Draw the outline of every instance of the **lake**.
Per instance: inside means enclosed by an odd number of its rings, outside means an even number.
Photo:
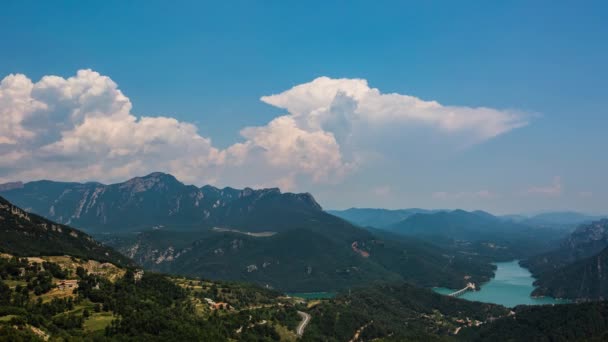
[[[531,297],[530,295],[534,289],[533,283],[535,279],[527,269],[520,266],[518,261],[496,263],[497,269],[494,278],[482,285],[480,291],[469,291],[458,298],[469,300],[499,304],[509,307],[525,304],[527,305],[558,304],[568,303],[568,300],[558,299],[549,297],[535,298]],[[433,288],[436,293],[448,294],[456,291],[452,289],[442,288]]]

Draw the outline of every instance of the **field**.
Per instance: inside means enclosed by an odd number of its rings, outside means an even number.
[[[114,318],[112,313],[106,312],[102,312],[98,313],[93,313],[84,323],[84,330],[91,332],[99,331],[105,329],[105,327],[109,325]]]

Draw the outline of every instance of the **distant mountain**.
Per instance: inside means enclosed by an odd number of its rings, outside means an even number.
[[[548,225],[552,224],[559,225],[577,225],[594,221],[598,220],[602,218],[602,216],[596,216],[584,214],[576,212],[549,212],[535,215],[523,221],[529,224],[544,224]]]
[[[132,262],[112,249],[97,242],[90,236],[78,230],[45,219],[37,215],[28,213],[4,199],[0,196],[0,252],[19,256],[62,255],[68,255],[81,258],[112,262],[116,264],[128,265]]]
[[[463,210],[456,210],[425,214],[415,214],[402,221],[385,228],[399,234],[425,239],[442,246],[455,248],[466,252],[501,260],[510,260],[538,253],[549,248],[553,242],[561,237],[558,231],[540,228],[500,218],[483,211],[468,212]]]
[[[92,232],[119,232],[157,228],[188,230],[196,230],[218,226],[246,229],[250,231],[282,230],[294,221],[290,217],[297,217],[303,220],[314,220],[317,215],[322,214],[322,209],[310,194],[281,193],[277,188],[256,190],[247,188],[242,190],[230,188],[219,189],[211,186],[198,187],[181,183],[171,175],[162,173],[153,173],[144,177],[137,177],[122,183],[107,185],[96,183],[70,183],[47,181],[38,181],[26,183],[19,187],[13,187],[0,192],[5,197],[25,209],[61,223],[68,224]]]
[[[22,188],[23,187],[23,183],[21,182],[12,182],[8,183],[0,184],[0,192],[5,191]]]
[[[433,213],[441,210],[429,210],[416,208],[391,210],[387,209],[361,208],[351,208],[346,210],[328,210],[327,212],[331,214],[342,218],[354,224],[364,227],[369,227],[382,228],[399,222],[415,214],[424,213]]]

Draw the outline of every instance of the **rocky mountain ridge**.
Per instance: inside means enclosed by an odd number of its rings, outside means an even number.
[[[283,193],[277,188],[261,189],[257,190],[246,188],[241,190],[228,187],[221,189],[208,185],[199,188],[192,185],[185,185],[169,174],[156,172],[143,177],[136,177],[121,183],[106,185],[99,183],[74,183],[56,182],[44,180],[25,183],[20,186],[0,186],[0,193],[8,199],[30,211],[61,223],[68,224],[90,231],[116,231],[158,228],[170,225],[184,230],[211,227],[215,225],[236,224],[252,219],[253,213],[261,209],[266,211],[276,209],[316,212],[322,211],[321,207],[309,193],[300,194]]]

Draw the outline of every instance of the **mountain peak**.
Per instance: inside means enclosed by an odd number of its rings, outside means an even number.
[[[12,182],[1,184],[0,185],[0,191],[7,191],[15,189],[19,189],[23,188],[24,185],[23,182],[19,181],[17,182]]]
[[[179,181],[172,175],[160,172],[155,172],[142,177],[136,177],[129,180],[125,182],[120,185],[121,188],[131,188],[135,192],[143,192],[155,188],[166,188],[172,185],[184,185]]]

